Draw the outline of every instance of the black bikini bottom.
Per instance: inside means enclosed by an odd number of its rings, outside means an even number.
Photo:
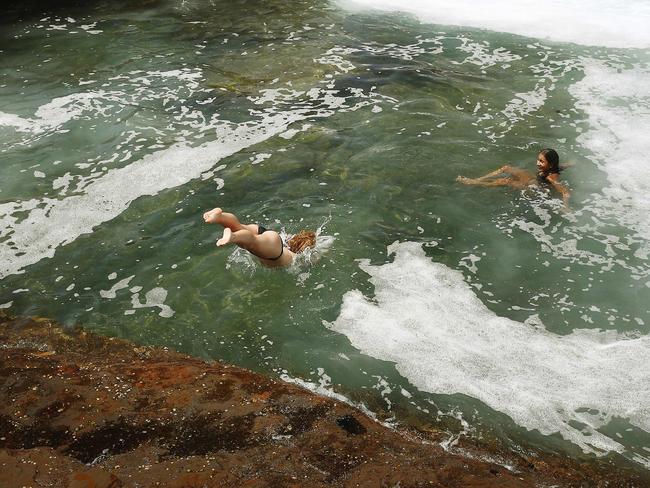
[[[254,253],[251,254],[253,254],[259,258],[274,261],[279,259],[282,257],[284,249],[284,243],[281,237],[280,238],[281,250],[280,254],[276,257],[269,258],[260,256]],[[269,230],[260,224],[258,224],[258,235],[260,235]]]

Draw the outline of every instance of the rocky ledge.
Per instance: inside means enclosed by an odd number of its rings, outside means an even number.
[[[486,447],[465,444],[452,453],[441,448],[442,433],[389,429],[350,406],[294,386],[218,362],[207,362],[163,349],[140,347],[123,340],[103,337],[78,329],[63,328],[48,319],[0,317],[0,487],[241,487],[392,487],[431,486],[435,487],[628,486],[650,486],[650,478],[642,471],[615,467],[602,460],[579,462],[534,452],[519,455],[490,452]]]

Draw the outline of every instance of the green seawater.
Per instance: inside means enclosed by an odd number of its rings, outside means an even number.
[[[15,314],[47,316],[141,344],[165,346],[203,358],[218,359],[277,377],[299,379],[343,395],[389,421],[437,426],[455,436],[496,439],[513,449],[531,446],[578,457],[592,455],[558,434],[542,434],[472,396],[419,390],[393,363],[362,352],[329,326],[339,318],[345,294],[357,289],[372,301],[374,286],[358,260],[377,266],[393,261],[386,248],[395,242],[420,242],[428,259],[462,273],[466,283],[492,313],[522,323],[535,315],[550,333],[565,337],[577,329],[613,331],[622,337],[641,338],[650,333],[648,239],[642,223],[625,221],[629,209],[611,192],[605,165],[581,136],[594,129],[570,88],[585,79],[585,58],[626,70],[645,62],[644,52],[562,44],[475,29],[426,24],[406,15],[348,11],[325,1],[278,2],[166,1],[102,2],[35,13],[12,11],[0,24],[0,305]],[[311,259],[287,270],[268,270],[240,250],[214,246],[222,230],[202,223],[202,212],[217,206],[255,223],[291,234],[303,228],[321,229],[321,244]],[[561,176],[572,190],[571,213],[563,212],[557,195],[546,191],[467,187],[454,182],[457,175],[478,176],[508,163],[534,170],[537,151],[552,146],[573,166]],[[602,412],[607,420],[592,428],[620,444],[623,458],[648,465],[650,434],[631,419]],[[399,299],[389,306],[400,316],[423,312],[401,309]],[[583,422],[568,415],[568,424],[587,433]],[[629,395],[647,398],[647,387]]]

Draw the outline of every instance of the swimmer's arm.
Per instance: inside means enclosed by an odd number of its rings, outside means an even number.
[[[547,179],[550,182],[554,189],[560,193],[562,197],[565,209],[569,211],[569,204],[570,192],[567,187],[560,182],[557,175],[553,174],[548,176]]]

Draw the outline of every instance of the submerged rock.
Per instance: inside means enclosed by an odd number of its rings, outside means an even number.
[[[80,329],[67,329],[45,319],[12,318],[0,312],[0,487],[44,486],[65,487],[238,487],[415,486],[456,487],[603,486],[648,486],[650,479],[643,471],[617,470],[603,461],[581,463],[539,453],[520,455],[491,452],[486,447],[461,446],[464,455],[449,453],[440,446],[441,433],[389,429],[352,407],[289,384],[217,362],[207,362],[160,348],[140,347],[123,340],[98,336]]]

